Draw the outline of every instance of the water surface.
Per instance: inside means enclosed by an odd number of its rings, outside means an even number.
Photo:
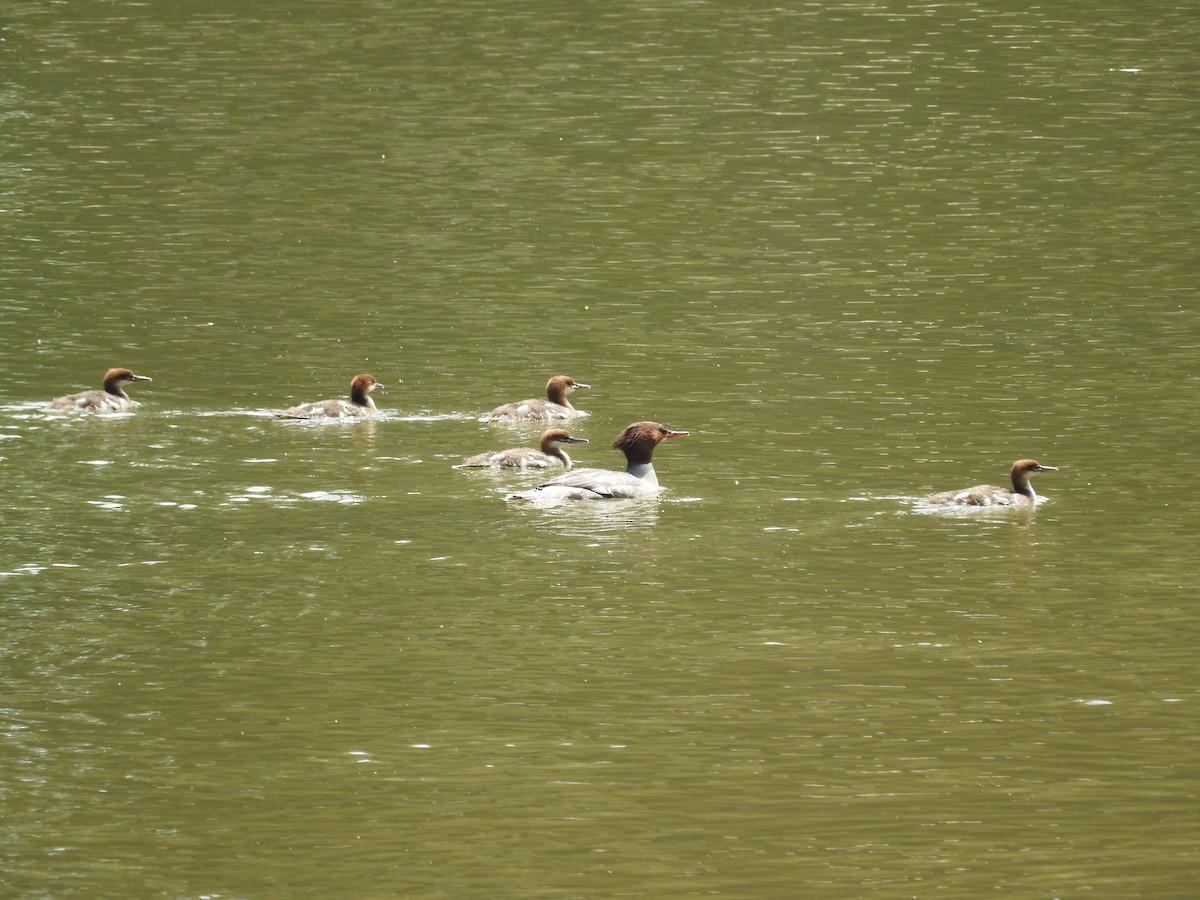
[[[13,3],[1,31],[0,330],[7,375],[0,401],[0,464],[10,500],[1,516],[3,887],[14,896],[382,896],[1076,896],[1183,896],[1197,881],[1196,511],[1188,496],[1196,447],[1196,16],[1182,3],[1005,10],[974,2],[725,7],[676,1],[566,9],[553,4],[178,4]],[[480,450],[535,443],[540,428],[480,422],[488,408],[531,395],[560,371],[585,381],[577,465],[618,465],[610,440],[629,422],[649,418],[692,433],[658,451],[659,500],[522,510],[501,499],[539,476],[452,470]],[[1039,476],[1035,514],[932,515],[914,506],[923,494],[1002,478],[1025,455],[1061,469]],[[96,419],[45,416],[40,402],[97,384],[112,364],[151,374],[136,414]],[[274,410],[343,393],[359,370],[384,381],[377,421],[330,425],[274,420]]]

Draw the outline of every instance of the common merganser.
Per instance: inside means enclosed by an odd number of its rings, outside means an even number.
[[[1031,459],[1024,459],[1014,462],[1011,471],[1012,489],[991,485],[980,485],[959,490],[940,492],[925,499],[926,504],[944,506],[1012,506],[1031,507],[1038,501],[1029,478],[1034,474],[1046,471],[1058,471],[1055,467],[1042,465]]]
[[[570,458],[563,448],[569,444],[586,443],[586,439],[572,436],[565,428],[552,428],[543,432],[540,441],[540,450],[528,448],[514,448],[498,451],[485,452],[469,458],[455,468],[485,467],[545,469],[559,467],[571,468],[572,463]]]
[[[302,404],[292,407],[277,415],[278,418],[295,419],[319,419],[369,416],[377,412],[377,408],[369,393],[375,389],[386,387],[368,373],[360,373],[353,378],[350,387],[350,400],[340,399],[332,399]]]
[[[568,393],[581,389],[589,389],[590,385],[577,382],[571,377],[566,375],[557,375],[548,380],[546,387],[547,399],[529,399],[499,406],[487,414],[487,419],[551,420],[575,418],[577,411],[567,398]]]
[[[615,498],[633,498],[653,496],[661,490],[652,463],[653,450],[663,440],[685,436],[689,432],[673,431],[656,422],[643,421],[631,424],[619,434],[611,446],[623,452],[627,460],[627,469],[623,472],[593,468],[577,469],[553,479],[531,490],[507,495],[509,500],[518,499],[547,504],[565,500],[593,500]]]
[[[150,376],[137,375],[127,368],[112,368],[105,373],[102,390],[91,390],[58,397],[43,408],[48,411],[60,411],[102,413],[118,412],[130,410],[136,405],[123,389],[122,385],[127,382],[149,382],[153,380]]]

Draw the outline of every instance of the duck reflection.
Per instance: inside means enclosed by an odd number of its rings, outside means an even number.
[[[656,525],[659,521],[661,501],[655,497],[619,500],[609,500],[602,503],[573,503],[547,507],[524,507],[525,514],[538,517],[540,527],[564,536],[592,540],[597,542],[618,541]]]

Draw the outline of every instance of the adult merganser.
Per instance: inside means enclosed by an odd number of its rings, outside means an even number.
[[[543,420],[570,419],[577,415],[577,411],[567,399],[567,394],[580,389],[589,389],[590,385],[577,382],[569,376],[558,375],[551,378],[546,385],[547,399],[530,399],[502,405],[492,410],[486,418],[492,420],[502,419]]]
[[[514,448],[498,451],[485,452],[469,458],[455,468],[484,467],[517,468],[531,468],[542,469],[558,467],[571,468],[572,463],[570,458],[563,448],[572,443],[587,443],[586,439],[572,436],[565,428],[552,428],[543,432],[540,441],[540,451],[529,448]]]
[[[100,413],[120,412],[132,409],[136,404],[125,392],[122,385],[127,382],[149,382],[154,380],[148,376],[137,375],[127,368],[112,368],[106,372],[103,383],[103,390],[91,390],[58,397],[43,408],[48,411],[62,411]]]
[[[631,424],[613,441],[612,448],[623,451],[627,460],[627,470],[623,472],[593,468],[577,469],[553,479],[531,490],[508,495],[507,499],[517,499],[549,504],[564,500],[592,500],[614,498],[633,498],[653,496],[659,492],[660,488],[652,462],[654,448],[664,440],[684,436],[689,432],[673,431],[658,423],[644,421]]]
[[[959,490],[941,492],[928,497],[924,502],[929,505],[950,506],[1008,506],[1031,507],[1038,501],[1029,477],[1037,472],[1058,471],[1055,467],[1042,465],[1031,459],[1023,459],[1015,462],[1011,470],[1012,489],[991,485],[980,485]]]
[[[295,419],[318,419],[368,416],[377,412],[377,408],[369,393],[375,389],[386,387],[368,373],[361,373],[354,377],[350,386],[350,400],[334,399],[306,403],[292,407],[277,415],[278,418]]]

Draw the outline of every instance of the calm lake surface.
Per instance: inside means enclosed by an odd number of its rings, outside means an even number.
[[[650,3],[113,3],[12,0],[0,24],[0,471],[8,500],[0,514],[0,894],[16,897],[1187,897],[1200,885],[1200,771],[1197,464],[1199,21],[1193,4],[1062,2],[1019,10],[976,2]],[[453,470],[473,452],[535,443],[541,428],[480,422],[493,405],[534,395],[557,372],[579,378],[576,465],[621,466],[611,438],[639,418],[691,432],[657,452],[661,498],[530,510],[501,499],[538,476]],[[1039,477],[1035,513],[924,513],[914,501],[932,491],[1003,480],[1013,460],[1027,455],[1060,469]],[[52,417],[38,408],[54,396],[97,386],[110,365],[151,375],[133,415]],[[275,420],[286,405],[341,395],[360,370],[384,382],[376,421],[326,425]]]

